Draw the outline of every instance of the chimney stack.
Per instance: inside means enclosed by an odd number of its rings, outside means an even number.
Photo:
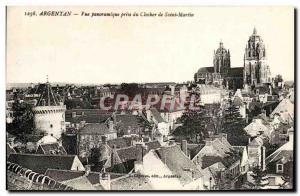
[[[143,150],[144,152],[143,147],[141,143],[137,143],[136,145],[137,153],[137,160],[138,162],[142,162],[143,160]]]
[[[98,174],[100,175],[100,183],[99,181],[100,185],[105,189],[103,190],[111,190],[111,181],[110,174],[105,172],[106,173],[102,173]]]
[[[114,131],[114,122],[111,120],[109,120],[109,131]]]
[[[102,140],[102,144],[107,144],[107,140],[106,136],[103,135],[101,138]]]
[[[89,165],[85,165],[85,174],[83,175],[88,176],[91,170],[91,166]]]
[[[174,139],[170,139],[169,142],[170,147],[171,145],[175,145],[176,144]]]
[[[187,140],[182,140],[181,144],[181,148],[185,155],[188,156],[187,145]]]

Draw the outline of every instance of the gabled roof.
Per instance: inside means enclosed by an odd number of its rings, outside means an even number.
[[[275,162],[282,159],[293,159],[293,152],[294,148],[293,141],[289,141],[283,145],[274,152],[269,156],[266,159],[266,164],[269,164],[271,162]]]
[[[244,129],[247,133],[249,135],[252,137],[254,137],[260,134],[260,133],[264,134],[269,135],[270,131],[271,133],[272,128],[268,124],[264,123],[262,119],[254,119],[249,125],[244,128]]]
[[[113,132],[117,132],[115,130],[111,131],[105,123],[89,123],[91,124],[87,124],[81,129],[80,129],[79,133],[82,135],[86,134],[91,135],[103,135],[108,134]]]
[[[198,74],[201,73],[213,73],[214,71],[214,67],[204,67],[200,68],[197,72]]]
[[[79,123],[82,121],[84,121],[87,123],[100,123],[105,121],[111,116],[113,112],[105,110],[95,109],[73,109],[71,110],[67,110],[65,115],[66,119],[66,122]],[[74,112],[76,113],[76,117],[72,117],[72,113]]]
[[[179,179],[182,184],[187,184],[203,176],[199,170],[198,170],[196,165],[182,152],[179,146],[175,145],[171,146],[168,146],[159,148],[153,152],[155,152],[155,153],[158,157],[169,169],[174,175],[179,176]]]
[[[151,108],[150,110],[154,118],[157,123],[166,122],[164,120],[156,108]]]
[[[117,148],[123,148],[131,146],[131,145],[133,138],[129,137],[120,137],[112,140],[108,140],[107,143],[107,145],[111,148],[113,148],[115,146]]]
[[[111,189],[114,190],[152,190],[153,188],[146,177],[140,174],[128,174],[128,175],[115,179],[111,181]]]
[[[58,155],[67,155],[67,153],[63,146],[61,146],[57,143],[53,143],[51,144],[40,144],[37,150],[37,153],[41,153],[47,155],[55,154]]]
[[[273,111],[271,114],[272,115],[276,114],[276,113],[278,114],[287,112],[290,116],[292,116],[293,119],[294,117],[294,104],[290,101],[291,100],[286,98],[284,99],[283,99]]]
[[[141,131],[145,128],[144,127],[143,123],[148,123],[143,118],[137,115],[127,114],[122,114],[118,115],[115,115],[115,120],[117,129],[119,130],[123,130],[124,132],[124,134],[139,134],[139,131]],[[130,130],[130,133],[127,131]]]
[[[8,161],[14,163],[21,165],[36,172],[44,174],[43,173],[49,168],[71,170],[76,155],[51,155],[31,154],[10,154],[9,158],[8,156]]]
[[[82,176],[72,179],[67,180],[62,182],[62,184],[64,184],[78,190],[97,190],[91,183],[86,176]]]

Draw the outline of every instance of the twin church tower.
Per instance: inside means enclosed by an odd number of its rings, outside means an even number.
[[[256,27],[255,27],[251,36],[250,36],[246,45],[244,57],[244,67],[239,67],[231,68],[230,51],[225,48],[222,42],[220,42],[219,48],[214,52],[213,67],[203,67],[198,70],[194,77],[196,83],[202,84],[206,84],[223,85],[229,89],[235,89],[242,88],[246,86],[256,86],[271,82],[270,75],[270,69],[267,63],[266,58],[266,51],[265,46],[261,37],[257,33]]]

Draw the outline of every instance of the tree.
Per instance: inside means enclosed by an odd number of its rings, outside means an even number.
[[[18,136],[22,136],[25,134],[32,134],[32,133],[34,130],[34,115],[32,109],[32,107],[28,104],[24,102],[20,102],[19,100],[15,100],[12,106],[13,114],[13,119],[12,123],[8,124],[6,124],[6,128],[8,133]]]
[[[122,82],[121,87],[119,92],[128,96],[132,98],[136,96],[136,94],[141,93],[142,91],[142,90],[137,83],[123,83]]]
[[[182,126],[178,127],[173,133],[174,135],[178,137],[183,138],[189,141],[198,143],[203,141],[209,134],[207,129],[207,125],[209,121],[209,119],[206,114],[204,110],[198,111],[193,110],[189,110],[185,112],[179,120],[182,124]]]
[[[253,168],[251,176],[253,179],[254,189],[260,189],[268,184],[268,181],[266,175],[267,174],[266,170],[262,170],[259,166],[257,166]]]
[[[229,143],[232,145],[247,145],[249,136],[247,134],[243,129],[246,127],[246,123],[244,119],[241,116],[238,108],[234,105],[232,101],[230,99],[228,106],[225,110],[224,112],[224,116],[222,126],[222,132],[227,134],[227,138]]]
[[[282,75],[279,74],[275,76],[274,81],[276,88],[280,82],[284,82],[283,81]]]

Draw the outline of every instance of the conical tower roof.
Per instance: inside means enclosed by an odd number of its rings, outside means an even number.
[[[49,82],[47,81],[46,83],[42,84],[41,83],[39,87],[37,87],[41,90],[41,94],[37,102],[36,106],[59,106],[59,102],[52,90],[52,88]]]

